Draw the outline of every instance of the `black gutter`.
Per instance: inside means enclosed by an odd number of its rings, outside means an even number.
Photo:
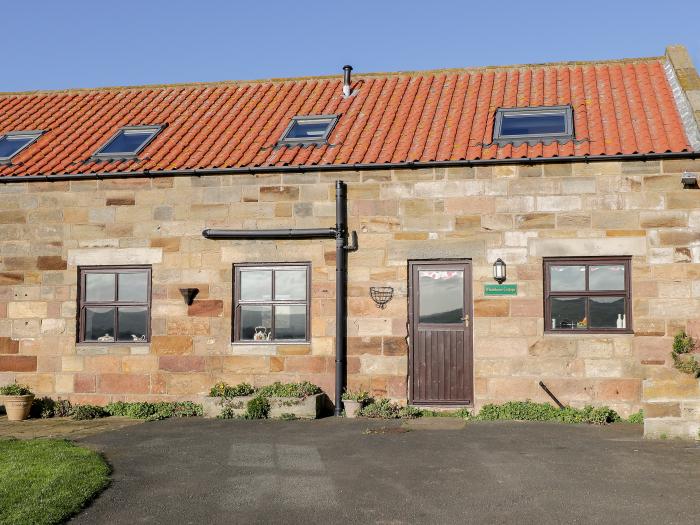
[[[443,161],[379,163],[366,163],[322,165],[269,166],[164,170],[152,171],[117,172],[74,174],[30,175],[22,176],[0,176],[0,183],[47,182],[78,180],[94,180],[124,178],[196,177],[235,174],[259,174],[284,173],[362,171],[393,169],[413,169],[486,166],[495,165],[520,165],[603,162],[608,161],[643,161],[685,159],[700,159],[700,151],[678,152],[635,154],[574,156],[547,158],[516,158]]]
[[[336,183],[336,223],[335,228],[301,229],[243,230],[206,229],[201,233],[205,238],[215,240],[276,240],[299,239],[320,239],[324,238],[336,240],[336,338],[335,345],[336,349],[335,364],[335,415],[340,416],[343,410],[342,397],[347,381],[346,373],[347,345],[347,252],[357,250],[357,237],[354,231],[352,237],[353,242],[348,246],[347,203],[347,188],[345,183],[339,180]]]

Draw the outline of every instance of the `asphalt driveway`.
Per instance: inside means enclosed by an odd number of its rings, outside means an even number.
[[[112,485],[91,506],[73,520],[77,523],[124,524],[153,523],[181,524],[222,523],[625,523],[697,523],[700,476],[700,446],[686,442],[656,442],[642,440],[638,427],[627,425],[605,427],[517,422],[470,423],[462,428],[440,429],[425,420],[408,433],[396,422],[327,419],[318,421],[260,421],[212,420],[194,419],[153,422],[84,438],[80,442],[103,451],[114,469]]]

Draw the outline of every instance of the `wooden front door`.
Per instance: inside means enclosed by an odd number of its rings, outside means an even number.
[[[409,261],[409,324],[410,344],[409,367],[409,388],[410,402],[415,404],[454,405],[471,405],[473,401],[473,377],[471,300],[471,262],[467,260],[448,260],[444,261]]]

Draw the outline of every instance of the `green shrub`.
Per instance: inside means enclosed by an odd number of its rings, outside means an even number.
[[[416,407],[408,406],[402,406],[399,410],[398,417],[402,419],[413,419],[418,418],[422,416],[422,411]]]
[[[108,416],[109,414],[104,408],[94,405],[85,404],[87,405],[77,405],[73,407],[72,416],[73,420],[89,420],[101,418]]]
[[[295,415],[290,413],[283,413],[280,415],[280,419],[283,420],[296,420],[299,418]]]
[[[200,416],[204,413],[201,405],[188,401],[186,402],[157,402],[153,403],[145,402],[114,402],[107,405],[106,410],[110,415],[128,417],[134,419],[143,419],[148,421],[159,420],[174,417],[187,417]]]
[[[284,397],[303,398],[320,393],[321,393],[321,388],[307,381],[297,383],[284,383],[278,382],[256,389],[255,393],[257,396],[268,397]]]
[[[679,331],[674,337],[672,353],[672,357],[675,368],[684,373],[691,374],[700,377],[700,363],[694,358],[688,354],[692,353],[695,349],[696,345],[696,341],[690,336],[683,331]]]
[[[69,400],[60,400],[55,401],[49,397],[44,397],[34,400],[30,410],[30,414],[32,418],[41,418],[66,417],[71,414],[72,406]]]
[[[635,413],[630,415],[628,419],[628,422],[634,424],[643,424],[644,420],[644,415],[643,410],[639,410],[639,411]]]
[[[40,418],[44,419],[54,417],[54,410],[55,402],[49,397],[44,397],[40,398],[35,398],[30,409],[30,418]]]
[[[388,419],[397,419],[401,418],[410,419],[421,417],[422,411],[414,407],[408,406],[401,406],[385,398],[379,398],[360,409],[358,415],[369,418]]]
[[[455,410],[439,410],[441,411],[426,409],[421,409],[421,417],[442,417],[455,418],[468,419],[472,417],[471,412],[469,408],[462,408]]]
[[[262,396],[257,396],[250,400],[249,400],[246,406],[246,411],[243,417],[245,419],[265,419],[269,416],[270,406],[268,399]]]
[[[365,391],[350,391],[346,390],[342,395],[342,400],[355,401],[361,403],[365,403],[370,400],[370,396],[369,392]]]
[[[14,383],[0,387],[0,395],[15,396],[19,396],[28,395],[32,394],[32,393],[28,386],[21,384]]]
[[[278,382],[259,388],[255,388],[247,383],[243,383],[233,386],[229,385],[224,382],[220,382],[214,385],[210,391],[210,396],[214,397],[231,398],[245,396],[256,395],[264,397],[289,397],[302,399],[315,394],[321,393],[321,389],[317,386],[307,381],[297,383],[284,383]]]
[[[512,401],[500,405],[490,404],[484,405],[475,419],[488,421],[499,420],[546,421],[557,421],[567,423],[578,423],[601,424],[612,423],[620,420],[620,416],[612,409],[608,407],[597,407],[587,406],[582,409],[567,407],[559,409],[547,403],[536,403],[529,401]]]
[[[218,382],[210,389],[210,397],[219,397],[228,398],[252,395],[255,390],[249,383],[243,383],[233,386],[229,385],[224,382]]]

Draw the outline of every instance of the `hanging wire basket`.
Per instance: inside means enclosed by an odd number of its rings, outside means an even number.
[[[384,309],[387,303],[392,299],[394,290],[392,287],[370,287],[370,295],[375,303],[380,309]]]

